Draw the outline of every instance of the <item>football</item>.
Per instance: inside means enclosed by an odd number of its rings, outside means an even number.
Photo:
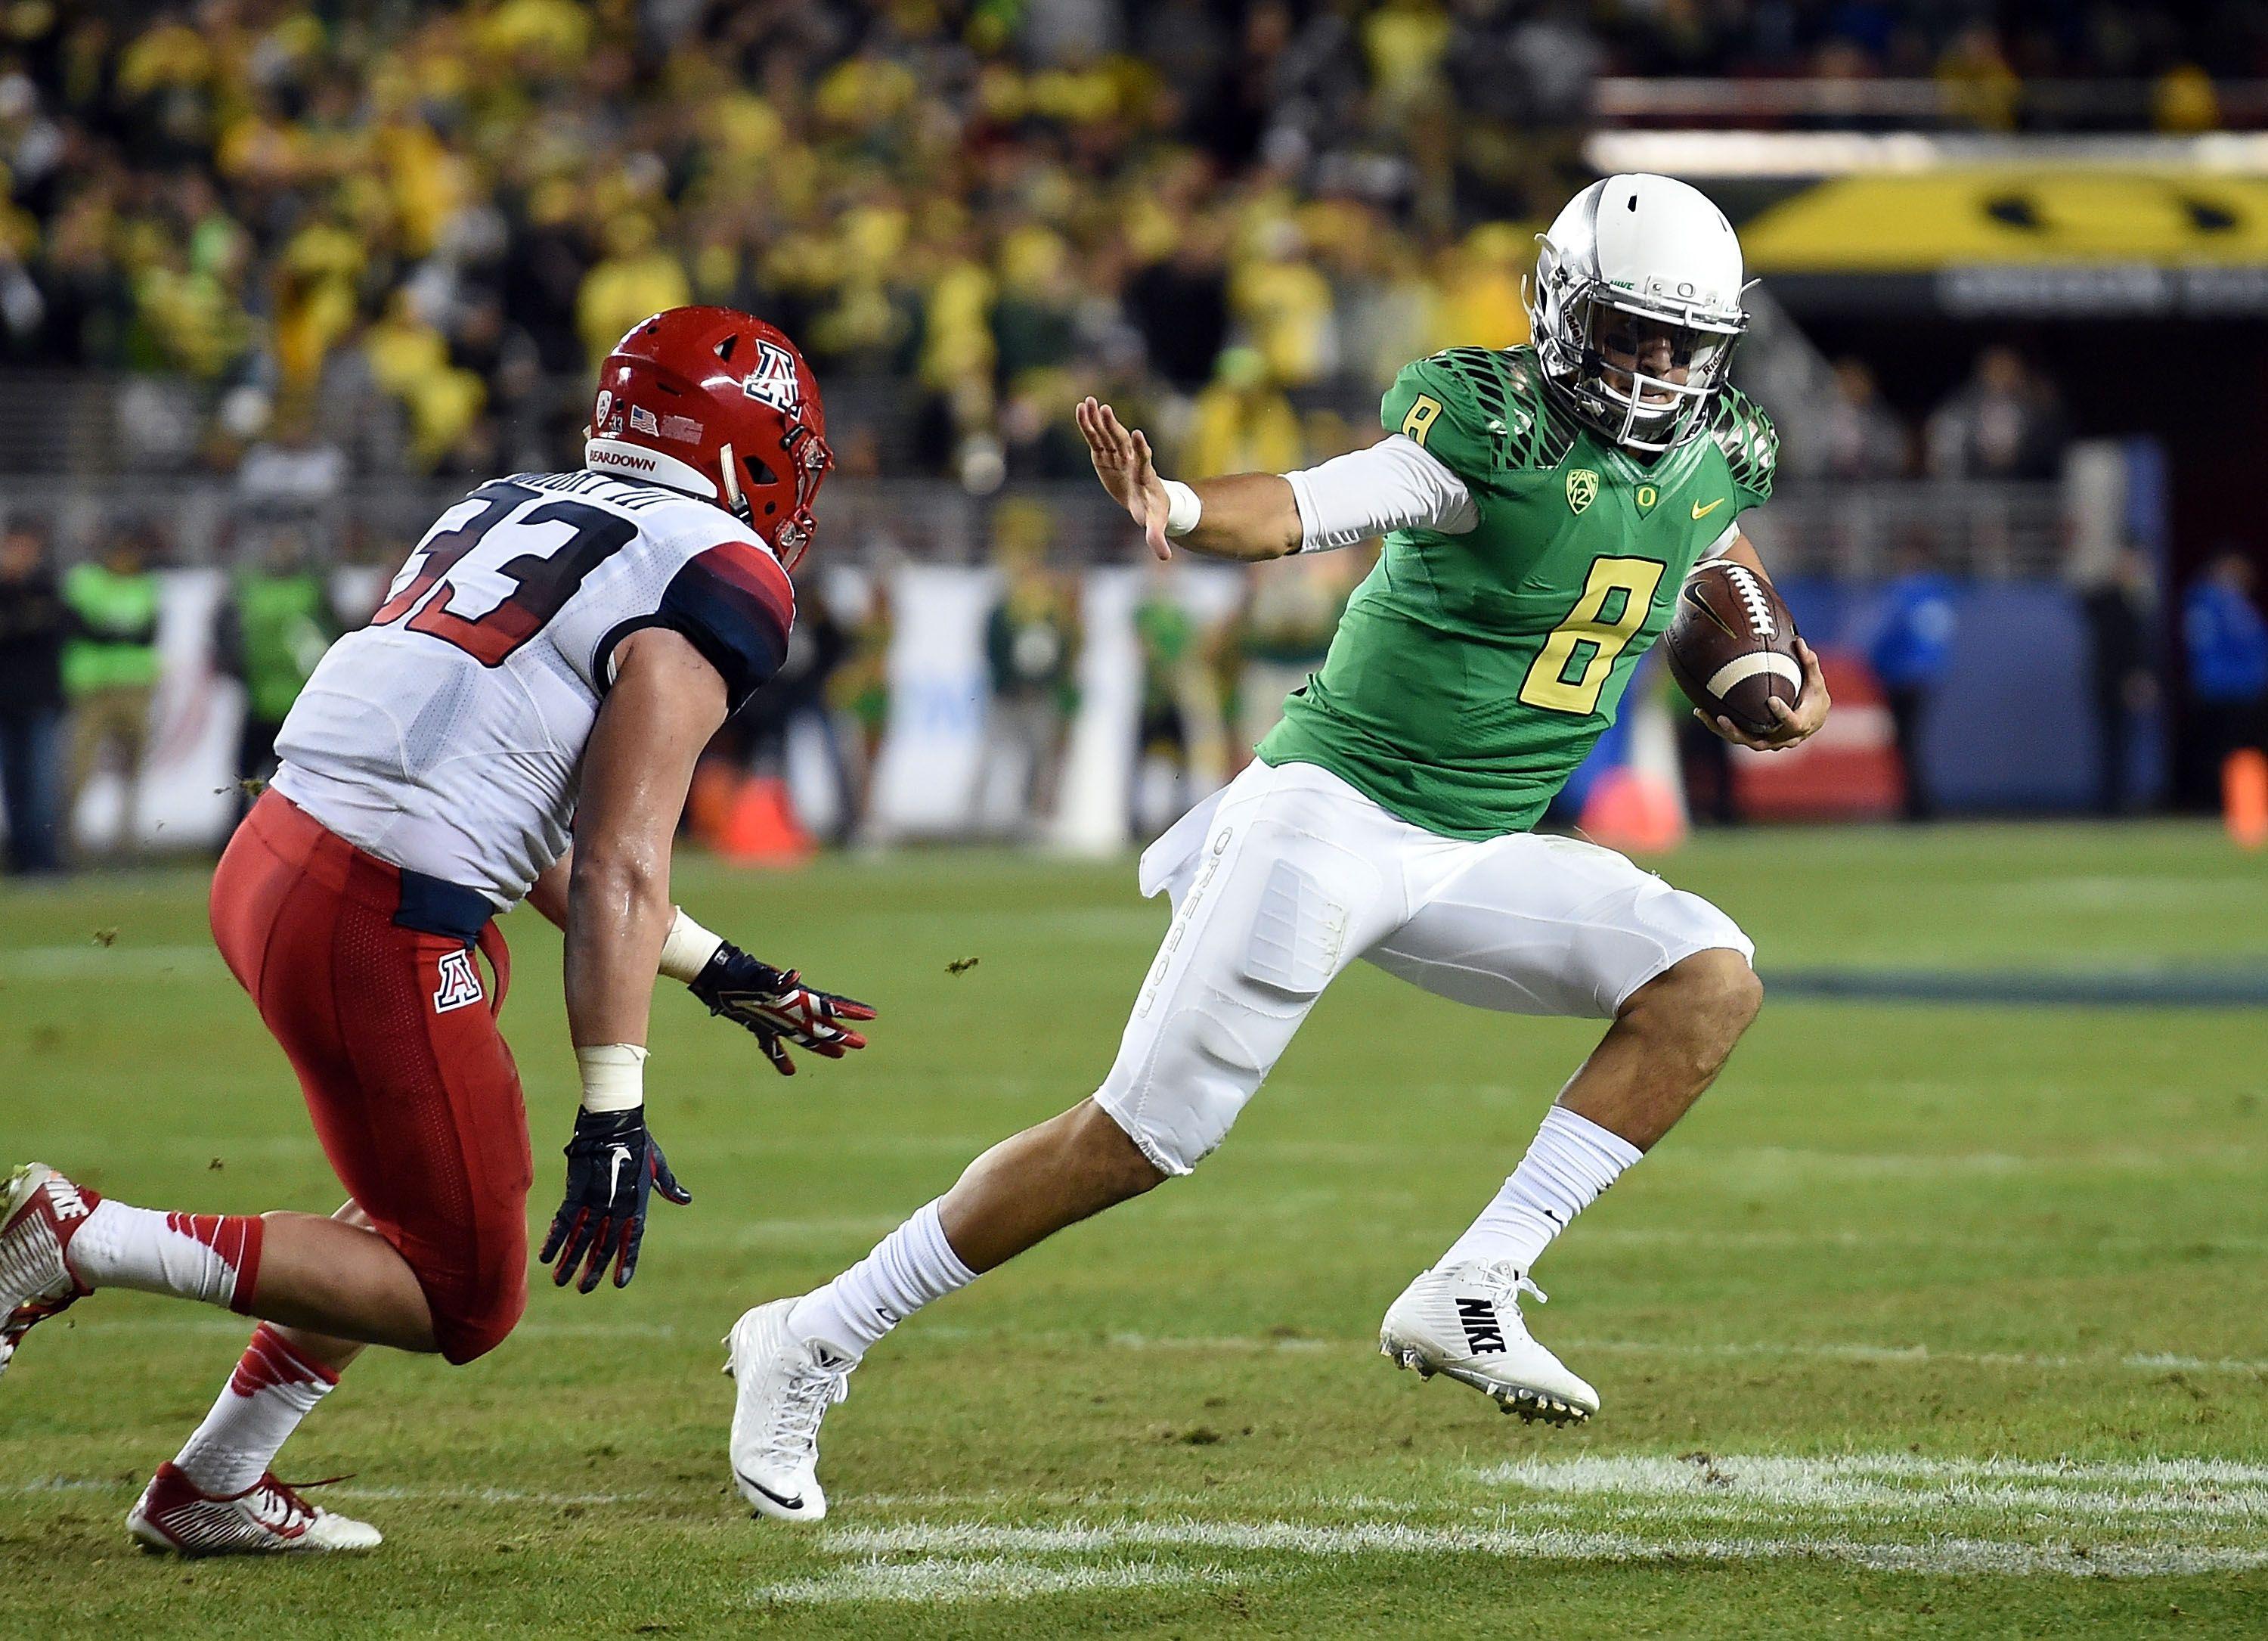
[[[1770,735],[1778,724],[1770,704],[1776,699],[1794,706],[1800,697],[1804,671],[1794,648],[1796,632],[1793,617],[1769,582],[1742,564],[1716,559],[1696,567],[1683,585],[1664,645],[1669,667],[1681,689],[1705,713],[1729,718],[1734,725],[1754,735]]]

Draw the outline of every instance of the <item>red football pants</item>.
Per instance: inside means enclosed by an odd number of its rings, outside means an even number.
[[[214,877],[210,912],[217,945],[296,1069],[317,1135],[339,1179],[415,1274],[428,1299],[441,1353],[453,1364],[471,1361],[502,1342],[526,1307],[526,1204],[533,1172],[520,1083],[497,1021],[508,982],[508,955],[492,922],[482,927],[478,945],[497,970],[494,1002],[485,997],[466,941],[398,925],[403,874],[340,839],[273,790],[262,795],[229,843]]]

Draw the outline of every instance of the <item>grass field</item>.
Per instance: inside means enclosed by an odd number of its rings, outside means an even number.
[[[133,1295],[101,1294],[31,1340],[0,1388],[0,1633],[47,1637],[458,1634],[1811,1636],[2268,1634],[2268,1012],[2243,1009],[1923,1006],[1772,1000],[1715,1092],[1547,1256],[1536,1333],[1602,1390],[1602,1416],[1575,1432],[1525,1428],[1463,1388],[1392,1371],[1374,1349],[1382,1308],[1489,1196],[1597,1028],[1463,1013],[1359,967],[1323,1004],[1235,1135],[1199,1174],[1074,1231],[911,1322],[873,1354],[826,1428],[831,1519],[808,1531],[751,1522],[726,1483],[719,1335],[741,1308],[831,1275],[998,1137],[1086,1093],[1103,1072],[1164,915],[1135,898],[1129,870],[953,853],[752,877],[688,862],[680,891],[705,920],[884,1009],[871,1052],[779,1083],[746,1041],[678,996],[657,1003],[651,1106],[695,1205],[657,1209],[637,1283],[585,1298],[541,1287],[518,1336],[468,1370],[373,1354],[286,1450],[286,1476],[353,1475],[322,1497],[385,1528],[387,1547],[357,1561],[187,1564],[136,1555],[120,1522],[140,1482],[200,1416],[240,1345],[236,1319]],[[201,1209],[329,1209],[336,1194],[282,1060],[204,940],[202,875],[182,869],[0,896],[0,1155],[48,1159],[129,1201]],[[1750,928],[1764,967],[2268,971],[2268,869],[2201,828],[2010,828],[1759,834],[1697,844],[1668,869]],[[527,1077],[544,1216],[572,1099],[551,931],[519,913],[509,1027]]]

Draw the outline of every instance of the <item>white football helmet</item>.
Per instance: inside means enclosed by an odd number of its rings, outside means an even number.
[[[1686,182],[1653,174],[1625,174],[1605,178],[1576,195],[1542,236],[1536,274],[1525,293],[1534,342],[1548,386],[1581,421],[1623,447],[1643,452],[1664,451],[1701,434],[1726,373],[1734,344],[1745,329],[1742,251],[1729,220],[1707,197]],[[1609,363],[1606,347],[1629,359],[1641,337],[1656,338],[1668,331],[1670,376]]]

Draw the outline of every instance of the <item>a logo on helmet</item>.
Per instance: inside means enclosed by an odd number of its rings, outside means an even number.
[[[1568,473],[1565,482],[1566,495],[1572,511],[1579,515],[1596,499],[1601,483],[1600,475],[1594,470],[1587,469],[1574,469]]]
[[[610,389],[601,388],[598,393],[594,408],[593,426],[594,432],[604,437],[619,433],[622,427],[622,418],[615,410],[615,396]]]
[[[785,350],[768,341],[759,341],[756,366],[742,383],[746,396],[765,403],[785,414],[793,415],[800,410],[800,388],[792,356]]]

